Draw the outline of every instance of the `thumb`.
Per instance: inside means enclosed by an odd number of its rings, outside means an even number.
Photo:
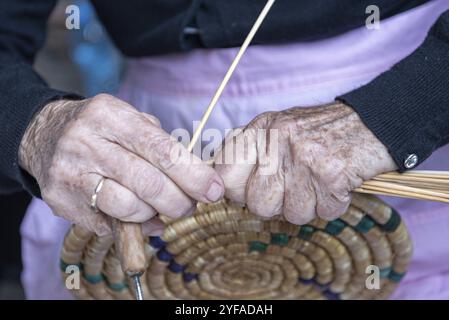
[[[215,157],[215,167],[216,171],[223,179],[225,186],[225,196],[232,201],[240,203],[245,203],[246,186],[250,176],[256,165],[257,160],[256,135],[256,129],[246,129],[238,128],[233,130],[227,135],[221,148],[217,153]]]

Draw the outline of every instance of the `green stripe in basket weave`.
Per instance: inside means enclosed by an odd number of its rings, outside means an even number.
[[[71,264],[67,263],[61,259],[60,260],[60,265],[59,263],[60,269],[62,272],[66,272],[68,267],[73,266],[75,266],[79,268],[79,270],[82,270],[82,265],[81,263],[77,264]]]
[[[393,232],[397,229],[401,222],[401,218],[397,211],[396,212],[393,208],[391,214],[391,215],[389,220],[383,225],[380,225],[381,230],[382,230],[389,233]]]
[[[387,267],[387,268],[380,269],[380,276],[381,278],[385,278],[389,277],[390,273],[391,273],[392,269],[391,267]]]
[[[300,230],[298,235],[299,237],[300,238],[304,240],[310,240],[310,239],[315,231],[315,229],[313,226],[309,225],[304,225],[300,227]]]
[[[338,220],[331,221],[326,225],[325,230],[328,234],[335,236],[336,236],[341,233],[343,229],[347,226],[345,222],[340,219],[336,219]]]
[[[119,292],[123,290],[128,288],[128,285],[126,283],[122,282],[120,283],[108,283],[108,287],[112,290],[116,292]]]
[[[367,233],[370,230],[375,226],[375,222],[370,218],[368,216],[364,216],[354,228],[359,232],[363,233]]]
[[[267,250],[268,244],[264,243],[260,241],[251,241],[249,246],[249,250],[250,252],[253,251],[263,252]]]
[[[87,282],[88,282],[92,284],[97,284],[104,281],[104,277],[103,274],[90,275],[85,273],[84,272],[83,277]]]
[[[288,244],[290,238],[287,234],[283,233],[279,233],[275,234],[272,234],[271,239],[271,243],[275,245],[284,246]]]
[[[399,283],[405,275],[405,273],[399,273],[393,270],[392,269],[388,277],[391,281]]]

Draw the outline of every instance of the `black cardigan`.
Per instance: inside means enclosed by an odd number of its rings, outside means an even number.
[[[405,170],[404,159],[410,154],[417,154],[421,163],[437,148],[449,142],[449,11],[437,21],[424,43],[418,50],[369,84],[339,98],[354,108],[365,123],[387,147],[401,170]],[[117,46],[125,55],[135,57],[185,51],[198,47],[210,48],[239,46],[266,0],[135,0],[121,1],[91,0],[99,16]],[[0,0],[0,192],[10,192],[24,188],[32,190],[29,178],[18,166],[18,150],[22,136],[34,114],[50,101],[62,98],[80,98],[74,95],[50,89],[32,68],[34,57],[45,39],[46,22],[57,0]],[[256,38],[254,43],[263,44],[311,40],[329,37],[363,25],[367,16],[365,10],[369,4],[379,5],[382,18],[389,17],[422,4],[426,0],[278,0]],[[187,26],[196,28],[200,32],[194,36],[183,33]]]

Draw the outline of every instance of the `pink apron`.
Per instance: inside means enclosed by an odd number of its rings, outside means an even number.
[[[295,106],[309,106],[331,102],[337,96],[367,83],[408,55],[421,44],[430,28],[442,12],[449,9],[449,0],[436,0],[415,9],[381,22],[379,30],[369,30],[363,27],[333,38],[320,41],[277,46],[253,46],[247,52],[214,112],[202,140],[207,144],[215,129],[220,131],[244,125],[258,114],[266,111],[281,110]],[[152,114],[159,118],[164,128],[169,132],[182,127],[192,132],[193,121],[198,121],[235,54],[237,49],[222,49],[218,50],[196,50],[190,53],[132,60],[118,96],[141,110]],[[400,212],[410,231],[414,243],[415,253],[409,271],[395,293],[393,298],[432,299],[449,299],[449,246],[446,241],[449,230],[449,206],[437,203],[391,198],[386,200]],[[71,224],[52,215],[50,210],[41,200],[33,199],[22,224],[23,254],[24,268],[22,278],[27,298],[36,299],[67,299],[71,297],[63,286],[58,265],[59,253],[63,237]],[[437,151],[422,165],[420,169],[449,170],[449,145]]]

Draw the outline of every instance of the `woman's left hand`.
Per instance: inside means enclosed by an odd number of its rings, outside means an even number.
[[[317,216],[327,220],[335,219],[345,212],[351,200],[350,191],[362,185],[363,181],[368,180],[381,173],[395,170],[397,167],[386,148],[362,122],[355,110],[341,103],[337,102],[333,104],[311,108],[294,108],[280,112],[270,112],[259,115],[243,129],[237,129],[226,138],[223,149],[216,155],[216,170],[223,178],[226,188],[225,196],[233,201],[246,204],[253,213],[265,217],[270,217],[281,214],[289,221],[296,224],[306,224]]]

